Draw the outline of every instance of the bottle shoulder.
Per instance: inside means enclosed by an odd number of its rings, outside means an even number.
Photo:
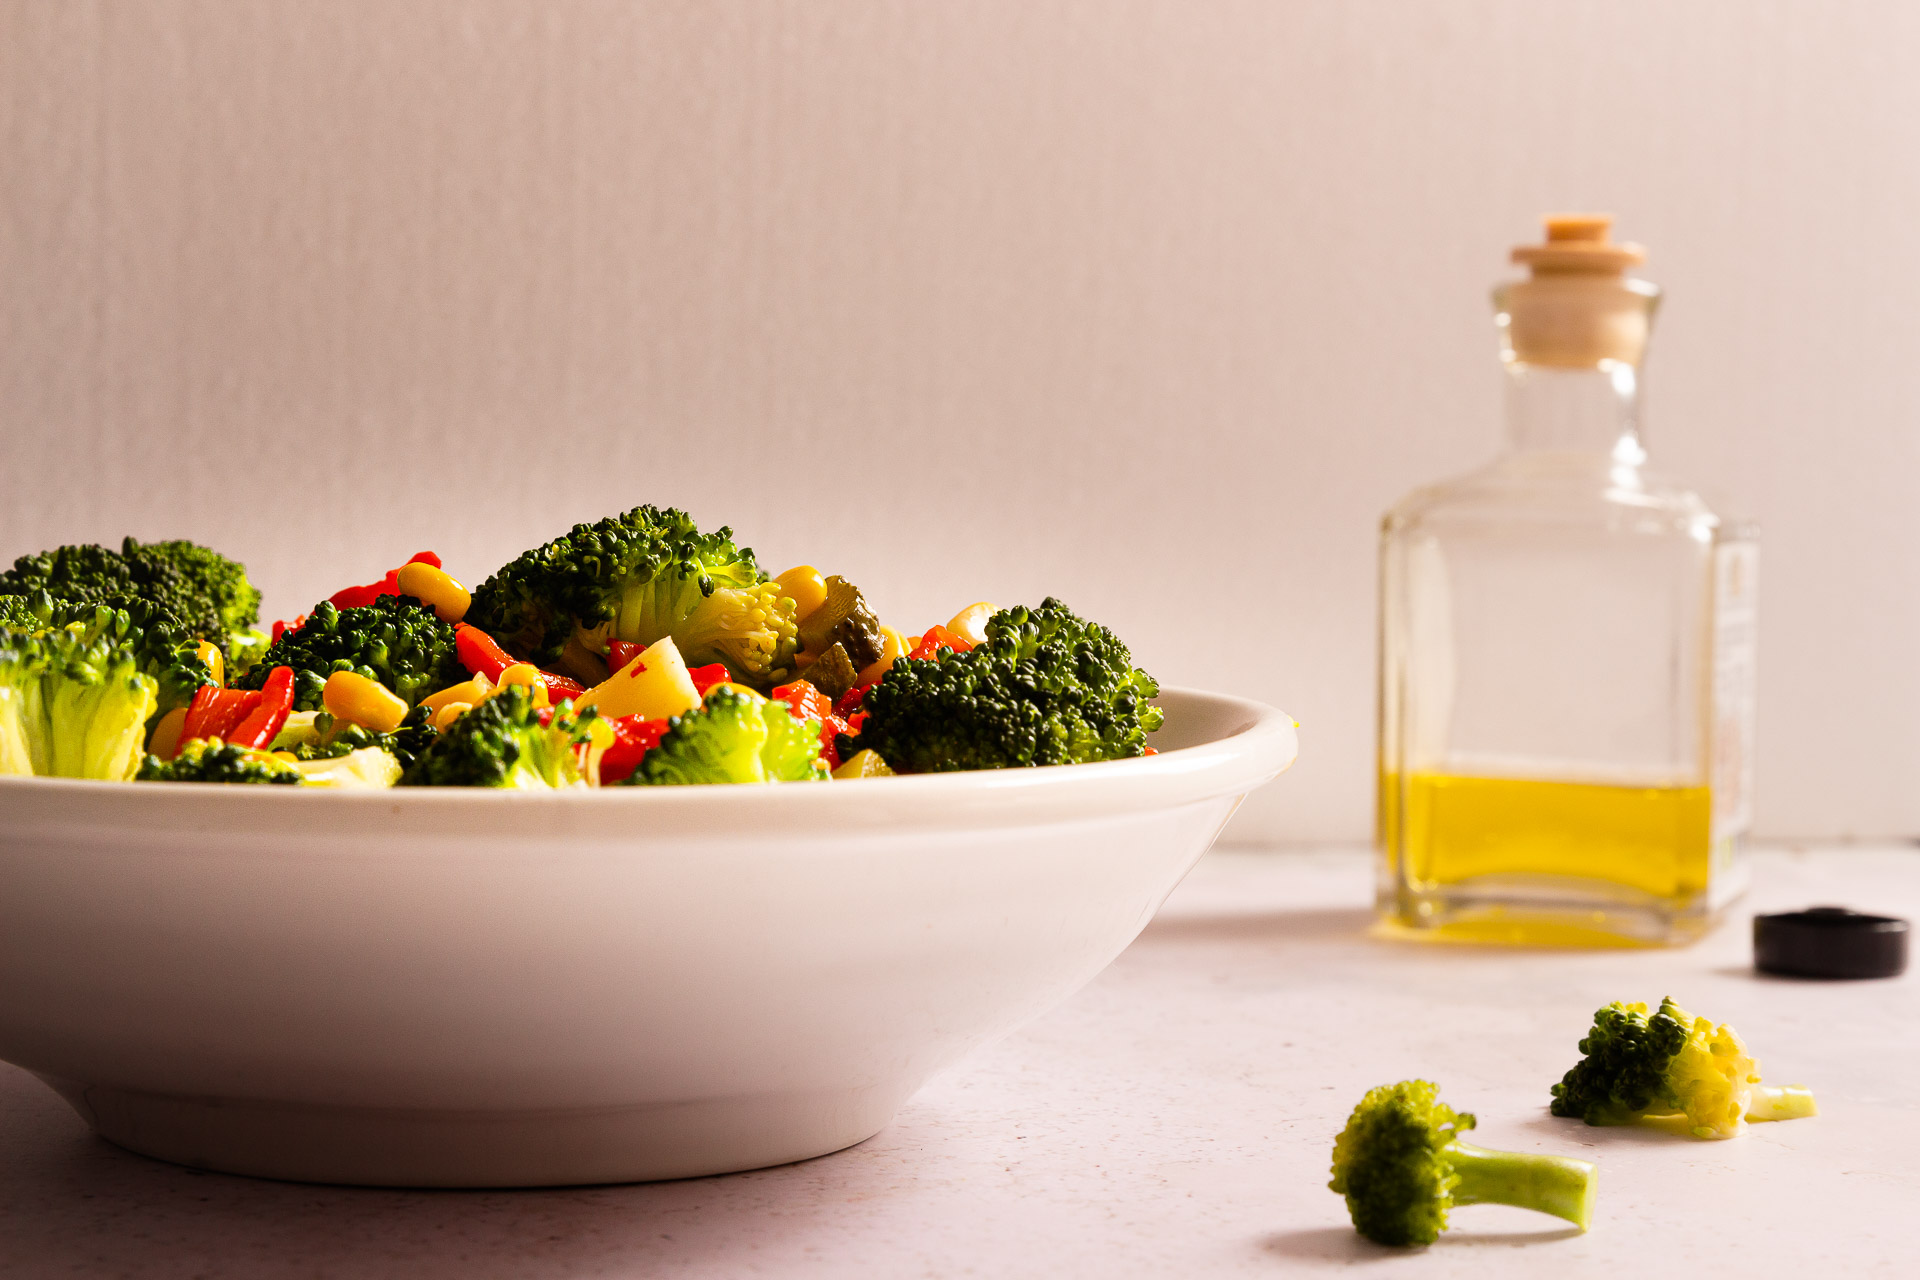
[[[1440,532],[1452,528],[1589,526],[1651,533],[1666,529],[1688,537],[1712,536],[1725,522],[1698,493],[1646,466],[1617,463],[1604,455],[1509,455],[1479,469],[1411,491],[1384,514],[1384,532]]]

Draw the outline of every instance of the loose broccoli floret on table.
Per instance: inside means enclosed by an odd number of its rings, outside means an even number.
[[[596,718],[590,709],[577,717],[562,710],[536,709],[525,686],[510,686],[460,716],[434,739],[400,778],[399,785],[552,789],[588,786],[579,751],[589,742],[588,725]]]
[[[382,684],[411,706],[433,691],[465,679],[468,673],[458,660],[454,628],[413,597],[381,596],[371,605],[341,609],[326,601],[317,605],[300,626],[284,633],[248,672],[231,683],[237,688],[260,688],[273,667],[284,665],[294,669],[294,708],[320,710],[326,681],[336,671],[349,670]]]
[[[1590,1225],[1596,1190],[1596,1165],[1567,1157],[1494,1151],[1459,1141],[1459,1135],[1475,1126],[1475,1117],[1440,1103],[1434,1083],[1417,1080],[1373,1088],[1356,1107],[1334,1145],[1330,1188],[1345,1197],[1354,1227],[1365,1237],[1383,1245],[1430,1245],[1447,1226],[1449,1209],[1461,1204],[1498,1203],[1539,1211],[1573,1222],[1584,1232]]]
[[[1783,1120],[1817,1114],[1812,1092],[1801,1086],[1772,1087],[1762,1084],[1759,1068],[1732,1027],[1692,1015],[1668,998],[1650,1015],[1645,1003],[1612,1003],[1596,1011],[1593,1025],[1578,1047],[1585,1056],[1552,1090],[1551,1114],[1582,1119],[1591,1125],[1650,1123],[1684,1127],[1696,1138],[1728,1138],[1738,1133],[1744,1121]]]
[[[1148,701],[1158,693],[1158,682],[1134,665],[1127,647],[1110,630],[1081,618],[1051,597],[1036,609],[1018,607],[996,612],[986,625],[986,639],[966,652],[941,651],[931,658],[901,658],[865,695],[860,708],[869,714],[857,738],[842,737],[838,748],[843,759],[861,748],[876,750],[896,771],[925,772],[1064,764],[1138,756],[1145,753],[1147,735],[1160,726],[1164,714]]]
[[[707,694],[700,708],[670,720],[668,730],[642,760],[625,785],[727,784],[824,780],[830,776],[820,752],[820,721],[793,716],[786,702],[766,699],[746,690],[719,685]]]
[[[91,635],[80,625],[33,631],[0,630],[0,772],[122,781],[129,779],[140,765],[146,725],[157,706],[157,680],[142,671],[136,645],[105,630]]]
[[[28,594],[42,589],[58,600],[89,602],[114,597],[136,597],[150,601],[179,619],[194,638],[208,640],[230,657],[236,642],[244,650],[257,625],[260,594],[251,584],[242,565],[196,543],[183,540],[141,543],[129,536],[118,552],[93,544],[63,546],[17,559],[10,571],[0,575],[0,595]]]
[[[684,511],[645,506],[590,524],[576,525],[568,534],[525,553],[495,573],[475,591],[465,621],[486,632],[513,653],[545,667],[560,662],[571,640],[598,660],[612,639],[647,646],[671,635],[689,663],[725,662],[737,679],[765,685],[789,665],[797,646],[796,605],[765,581],[749,549],[735,547],[729,528],[703,535]],[[575,672],[593,684],[604,672]]]
[[[196,739],[185,744],[174,758],[167,760],[147,754],[134,780],[152,782],[193,782],[235,784],[268,784],[299,785],[302,780],[299,771],[289,763],[265,751],[242,747],[215,739]]]

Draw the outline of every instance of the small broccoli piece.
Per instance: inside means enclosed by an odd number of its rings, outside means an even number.
[[[135,777],[135,781],[299,785],[302,780],[299,771],[290,764],[269,753],[223,742],[218,739],[196,739],[186,743],[172,760],[165,760],[150,754],[146,755]]]
[[[411,706],[432,691],[468,678],[458,659],[454,629],[413,596],[380,596],[373,605],[341,609],[326,601],[318,603],[302,625],[283,634],[248,672],[230,682],[234,688],[261,688],[273,668],[284,664],[294,670],[294,707],[299,710],[320,710],[327,678],[336,671],[349,670],[383,684]]]
[[[403,775],[402,764],[393,753],[379,746],[362,746],[334,756],[298,760],[291,766],[298,774],[303,785],[343,789],[385,789],[395,786]]]
[[[307,732],[289,734],[284,730],[274,744],[276,748],[289,750],[300,762],[336,759],[360,750],[376,748],[393,755],[403,769],[410,766],[439,736],[429,723],[432,714],[426,707],[415,707],[394,732],[380,732],[337,720],[324,711],[313,714]]]
[[[1578,1044],[1584,1056],[1552,1090],[1551,1114],[1596,1125],[1650,1123],[1666,1127],[1684,1126],[1692,1136],[1703,1138],[1735,1137],[1746,1121],[1781,1120],[1815,1115],[1818,1109],[1811,1092],[1802,1086],[1773,1087],[1762,1084],[1758,1065],[1732,1027],[1690,1014],[1667,997],[1652,1015],[1644,1003],[1612,1003],[1595,1012],[1593,1026]]]
[[[18,595],[43,590],[58,600],[85,602],[132,597],[148,600],[180,620],[194,638],[208,640],[228,655],[234,633],[247,633],[258,623],[259,592],[249,583],[243,566],[199,544],[178,540],[142,544],[131,537],[124,539],[119,552],[94,544],[64,546],[17,559],[10,571],[0,575],[0,595]]]
[[[1596,1190],[1596,1165],[1568,1157],[1496,1151],[1461,1142],[1458,1136],[1477,1124],[1472,1113],[1458,1113],[1438,1099],[1437,1085],[1417,1080],[1373,1088],[1356,1107],[1334,1144],[1330,1189],[1344,1196],[1355,1228],[1366,1238],[1385,1245],[1430,1245],[1448,1225],[1448,1211],[1456,1205],[1498,1202],[1563,1218],[1585,1231],[1590,1225]]]
[[[943,651],[928,659],[898,659],[860,703],[868,716],[857,739],[842,734],[838,746],[843,759],[863,748],[876,750],[896,771],[927,772],[1078,763],[1143,755],[1148,734],[1160,727],[1164,714],[1147,701],[1158,694],[1158,683],[1133,664],[1129,650],[1110,630],[1080,618],[1057,599],[1049,598],[1037,609],[1018,607],[997,612],[986,624],[986,639],[966,653]]]
[[[146,725],[157,705],[157,680],[141,670],[136,645],[107,631],[91,634],[78,624],[35,631],[0,630],[0,772],[122,781],[131,777],[140,763]]]
[[[794,716],[785,702],[768,700],[746,690],[722,685],[710,690],[700,708],[669,720],[669,728],[623,785],[725,784],[824,780],[830,776],[820,752],[819,721]]]
[[[550,712],[535,709],[525,686],[510,686],[462,715],[438,736],[401,776],[399,786],[465,786],[534,789],[589,786],[578,749],[590,742],[588,727],[596,718],[590,708],[575,716],[563,709]]]
[[[736,547],[727,527],[705,536],[684,511],[644,506],[590,524],[579,524],[563,536],[527,552],[492,575],[474,593],[465,621],[487,632],[509,651],[545,666],[559,661],[573,639],[593,655],[604,656],[612,638],[648,646],[671,635],[690,661],[724,661],[741,680],[763,683],[768,672],[786,666],[796,646],[795,605],[777,593],[749,591],[765,581],[749,549]],[[713,596],[729,589],[748,594],[709,604]]]

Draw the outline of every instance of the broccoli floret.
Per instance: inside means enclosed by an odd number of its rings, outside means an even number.
[[[130,597],[149,600],[180,620],[194,638],[207,640],[229,655],[234,634],[250,633],[257,623],[260,594],[248,581],[243,566],[201,545],[182,540],[141,543],[129,536],[118,552],[93,544],[64,546],[15,560],[12,570],[0,575],[0,595],[19,595],[44,590],[56,599],[81,602]]]
[[[1491,1150],[1459,1141],[1459,1135],[1476,1126],[1475,1117],[1440,1103],[1434,1083],[1417,1080],[1373,1088],[1356,1107],[1334,1145],[1330,1189],[1344,1196],[1355,1228],[1365,1237],[1384,1245],[1431,1244],[1448,1225],[1448,1210],[1457,1205],[1498,1202],[1560,1217],[1586,1230],[1590,1223],[1596,1188],[1596,1165],[1572,1158]]]
[[[752,692],[722,685],[710,690],[700,708],[670,720],[670,727],[626,781],[625,785],[723,784],[825,780],[830,775],[820,754],[819,721],[794,716],[785,702],[765,699]]]
[[[1733,1028],[1689,1013],[1668,997],[1652,1015],[1644,1003],[1612,1003],[1595,1012],[1594,1024],[1578,1045],[1585,1057],[1552,1088],[1552,1115],[1582,1119],[1591,1125],[1645,1123],[1684,1128],[1699,1139],[1735,1137],[1745,1121],[1785,1120],[1818,1113],[1812,1093],[1802,1086],[1773,1087],[1762,1084],[1758,1066]]]
[[[294,707],[298,710],[320,710],[327,678],[336,671],[349,670],[381,683],[413,707],[430,692],[468,678],[458,659],[454,629],[418,600],[408,596],[380,596],[372,605],[341,609],[326,601],[317,604],[302,625],[283,634],[250,670],[230,683],[237,688],[261,688],[273,668],[284,664],[294,670]]]
[[[1158,694],[1158,683],[1134,665],[1128,649],[1110,630],[1082,619],[1056,599],[1049,598],[1036,610],[1018,606],[995,614],[986,625],[986,639],[964,654],[944,650],[927,659],[900,658],[865,695],[860,707],[869,714],[857,739],[842,734],[838,748],[843,759],[863,748],[876,750],[893,769],[909,773],[1077,763],[1143,755],[1147,735],[1162,725],[1163,713],[1147,701]]]
[[[736,547],[729,528],[705,536],[684,511],[645,506],[590,524],[576,525],[568,534],[525,553],[495,573],[476,590],[465,620],[488,633],[511,652],[548,667],[559,661],[573,639],[593,655],[604,655],[612,638],[647,646],[671,635],[690,663],[721,661],[742,681],[763,685],[788,665],[797,645],[796,605],[777,590],[759,589],[765,581],[749,549]]]
[[[101,637],[132,646],[140,670],[157,681],[156,717],[189,702],[198,687],[213,680],[212,670],[200,653],[199,644],[181,621],[158,604],[140,597],[111,596],[88,602],[58,601],[43,590],[30,595],[0,596],[0,626],[29,631],[77,626],[88,641]]]
[[[135,781],[299,785],[302,780],[299,771],[290,764],[267,752],[243,747],[213,739],[196,739],[186,743],[172,760],[166,760],[147,754],[135,777]]]
[[[403,769],[411,765],[439,736],[429,723],[432,714],[426,707],[415,707],[394,732],[379,732],[349,723],[339,722],[326,712],[296,712],[273,743],[273,749],[289,751],[300,762],[337,759],[366,748],[377,748],[393,756]]]
[[[140,763],[146,725],[157,705],[157,680],[142,671],[134,644],[107,631],[90,635],[84,626],[76,625],[34,631],[0,630],[0,772],[123,781],[131,777]]]
[[[535,708],[525,686],[510,686],[462,715],[443,731],[400,777],[401,786],[465,786],[534,789],[588,786],[578,749],[590,741],[588,727],[595,718],[591,708],[574,717],[563,708],[546,714]]]

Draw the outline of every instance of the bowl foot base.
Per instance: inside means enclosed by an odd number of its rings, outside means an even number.
[[[451,1111],[355,1108],[151,1094],[42,1076],[103,1138],[138,1153],[201,1169],[297,1181],[356,1185],[434,1187],[519,1187],[618,1183],[702,1176],[766,1167],[824,1155],[860,1143],[882,1129],[913,1088],[734,1097],[655,1105],[567,1111]]]

